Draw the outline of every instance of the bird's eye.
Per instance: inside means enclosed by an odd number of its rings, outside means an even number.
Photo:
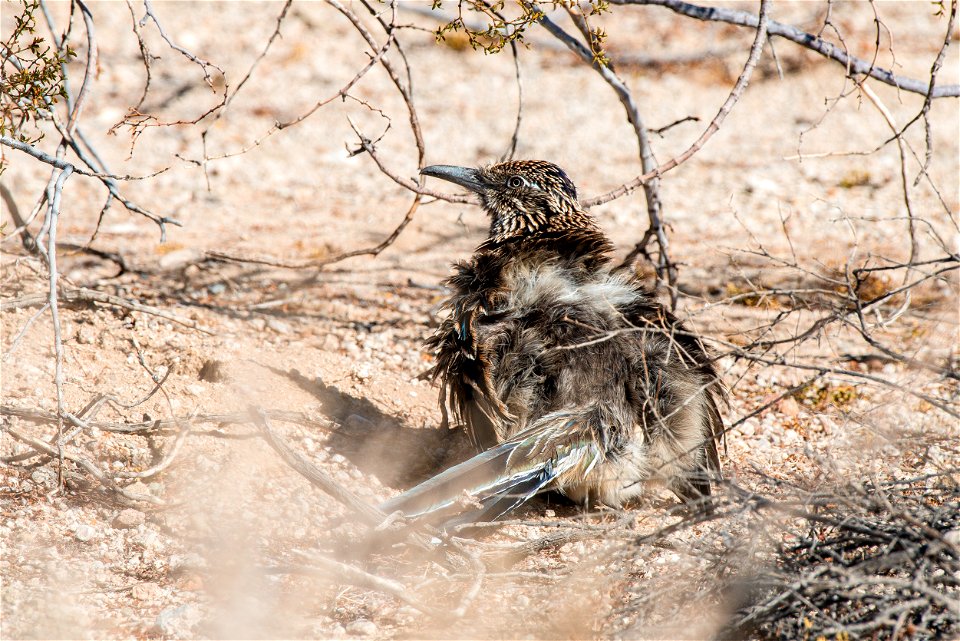
[[[507,181],[507,187],[515,189],[524,186],[524,179],[519,176],[510,176]]]

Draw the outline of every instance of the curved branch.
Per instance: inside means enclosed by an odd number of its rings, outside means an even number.
[[[178,220],[165,216],[160,216],[142,208],[124,197],[119,192],[116,180],[138,180],[154,176],[167,170],[165,169],[150,175],[138,177],[130,176],[120,176],[92,171],[82,170],[61,158],[52,156],[35,147],[6,136],[0,136],[0,144],[28,154],[40,161],[60,170],[65,170],[69,167],[70,171],[78,174],[99,179],[107,188],[111,196],[119,201],[128,210],[146,217],[159,226],[161,234],[161,243],[166,239],[166,224],[183,226]],[[83,161],[88,161],[82,151],[72,138],[64,138],[65,143],[76,151]]]
[[[539,23],[596,71],[615,92],[626,112],[629,121],[633,128],[638,143],[641,167],[645,174],[653,174],[657,169],[657,161],[653,154],[649,139],[648,131],[641,118],[634,98],[625,83],[608,65],[600,64],[593,51],[575,39],[547,17],[535,4],[527,4],[540,15]],[[649,231],[644,236],[643,246],[652,237],[656,238],[660,256],[655,264],[658,282],[666,281],[670,294],[671,306],[675,307],[677,298],[675,284],[677,273],[676,267],[669,258],[668,249],[669,245],[662,219],[658,180],[654,174],[654,179],[642,182],[646,201],[649,224]],[[570,11],[571,17],[589,39],[589,31],[583,22],[578,24],[576,14]]]
[[[737,82],[718,112],[701,136],[683,153],[639,177],[605,194],[585,200],[583,204],[588,207],[606,203],[629,193],[641,186],[683,163],[696,153],[719,129],[721,124],[740,97],[748,84],[754,68],[759,60],[767,33],[768,20],[767,15],[768,0],[762,0],[757,20],[757,32],[747,60]]]
[[[873,65],[869,62],[851,55],[835,45],[817,36],[790,25],[771,20],[768,24],[768,33],[791,41],[815,52],[844,66],[849,75],[860,74],[869,76],[879,81],[906,91],[936,98],[951,97],[960,97],[960,85],[945,85],[937,86],[930,92],[930,82],[895,75],[892,71]],[[758,28],[758,17],[748,12],[718,7],[705,7],[677,0],[609,0],[611,4],[624,5],[652,5],[665,7],[681,15],[705,21],[718,21],[745,27]]]

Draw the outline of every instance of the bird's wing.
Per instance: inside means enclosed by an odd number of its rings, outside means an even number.
[[[646,414],[644,425],[649,439],[659,438],[672,443],[677,457],[690,461],[687,471],[670,484],[673,489],[683,500],[695,500],[710,494],[710,481],[722,478],[718,450],[724,431],[719,407],[726,402],[726,392],[715,366],[715,360],[699,338],[668,310],[641,302],[622,311],[631,326],[641,330],[631,336],[637,350],[645,355],[644,368],[649,367],[647,376],[638,377],[634,395],[645,400]],[[697,432],[692,439],[686,433],[693,421]]]
[[[456,420],[463,424],[477,450],[489,449],[500,441],[498,429],[512,420],[510,414],[495,390],[491,357],[494,353],[492,333],[496,321],[482,309],[480,300],[475,297],[463,297],[453,305],[451,313],[428,344],[435,352],[437,360],[433,376],[442,380],[443,392],[442,402],[448,398]]]
[[[500,308],[502,289],[500,278],[506,257],[496,252],[479,251],[470,261],[456,264],[454,274],[445,283],[455,293],[447,303],[450,313],[426,345],[433,350],[436,357],[434,377],[442,382],[443,389],[442,402],[448,401],[455,419],[465,427],[467,433],[478,450],[488,449],[503,440],[505,426],[517,422],[502,399],[506,398],[495,379],[496,361],[504,348],[504,337],[512,327],[511,311]]]

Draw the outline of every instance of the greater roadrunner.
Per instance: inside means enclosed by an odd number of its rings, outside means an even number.
[[[688,502],[710,493],[710,478],[720,473],[716,442],[722,427],[717,403],[725,395],[709,354],[695,335],[650,296],[632,274],[611,269],[610,242],[578,202],[576,187],[560,167],[545,161],[510,161],[479,169],[440,165],[426,167],[420,173],[449,181],[475,192],[491,220],[489,237],[468,262],[459,262],[447,283],[454,293],[447,303],[450,313],[427,344],[437,356],[433,376],[441,381],[441,407],[449,405],[480,453],[380,506],[387,513],[399,511],[409,517],[435,515],[447,524],[497,519],[543,490],[557,490],[574,500],[618,506],[641,493],[647,483],[659,481]]]

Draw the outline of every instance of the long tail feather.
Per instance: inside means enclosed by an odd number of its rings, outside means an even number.
[[[380,509],[385,513],[402,512],[407,518],[425,518],[442,527],[473,522],[495,520],[510,512],[549,487],[561,475],[573,471],[584,477],[599,458],[596,443],[585,428],[595,417],[594,407],[589,411],[552,413],[508,441],[495,446],[445,471],[381,505]]]
[[[536,469],[525,469],[514,474],[508,472],[509,457],[518,446],[514,443],[504,443],[481,453],[433,477],[402,494],[382,504],[380,508],[383,512],[390,513],[400,510],[405,516],[413,518],[459,506],[462,510],[465,493],[481,502],[486,497],[507,493],[514,485],[523,484]]]
[[[526,460],[519,464],[509,459],[521,444],[508,442],[478,455],[445,471],[381,505],[380,510],[388,514],[399,511],[409,518],[424,518],[441,527],[481,521],[493,521],[516,509],[539,493],[548,489],[557,477],[573,467],[582,457],[585,448],[575,448],[560,456],[533,462]]]
[[[496,486],[483,492],[477,502],[479,506],[444,520],[440,526],[446,528],[470,523],[494,521],[514,510],[543,490],[552,482],[555,476],[546,464],[540,464],[532,469],[513,475]]]

